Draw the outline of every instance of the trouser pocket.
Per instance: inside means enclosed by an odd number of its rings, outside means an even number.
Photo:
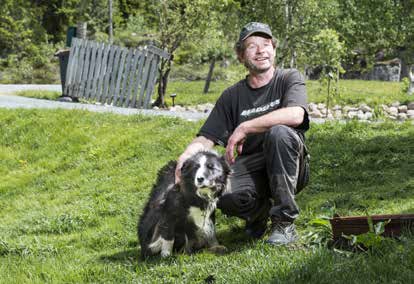
[[[297,184],[296,193],[300,192],[302,189],[306,187],[309,182],[310,176],[310,156],[307,148],[305,144],[303,144],[303,152],[300,158],[300,166]]]

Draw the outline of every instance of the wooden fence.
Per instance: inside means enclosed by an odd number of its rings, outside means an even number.
[[[168,59],[169,54],[158,48],[151,46],[134,49],[128,49],[117,46],[80,39],[73,38],[70,50],[68,65],[66,75],[64,94],[71,97],[82,98],[89,101],[93,101],[122,107],[145,108],[149,108],[151,104],[151,96],[156,82],[158,71],[158,64],[161,57]]]

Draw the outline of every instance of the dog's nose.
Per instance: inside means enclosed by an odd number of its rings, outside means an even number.
[[[197,177],[197,181],[198,183],[202,183],[204,180],[204,178],[202,177]]]

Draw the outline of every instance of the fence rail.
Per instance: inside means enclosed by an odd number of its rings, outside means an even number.
[[[168,59],[169,54],[160,49],[152,46],[134,49],[129,49],[82,39],[73,38],[69,56],[64,93],[69,96],[116,106],[138,108],[149,108],[150,106],[152,93],[156,82],[158,64],[161,57]]]

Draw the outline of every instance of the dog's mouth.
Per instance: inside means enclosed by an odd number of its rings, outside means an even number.
[[[197,181],[195,184],[197,188],[208,188],[213,189],[215,187],[216,183],[213,181],[208,181],[205,180],[201,181]]]
[[[222,191],[219,189],[215,187],[199,187],[197,190],[197,195],[198,195],[203,198],[207,199],[211,199],[216,198],[220,196]]]

